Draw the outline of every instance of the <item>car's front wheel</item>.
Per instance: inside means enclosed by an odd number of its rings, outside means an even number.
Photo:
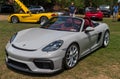
[[[106,31],[104,35],[103,42],[103,47],[107,47],[109,43],[110,39],[110,35],[109,31]]]
[[[11,22],[14,23],[18,23],[19,21],[18,17],[16,16],[12,16],[11,18]]]
[[[63,61],[63,64],[66,69],[71,69],[72,68],[77,64],[79,56],[79,49],[77,44],[74,43],[70,45],[67,50]]]

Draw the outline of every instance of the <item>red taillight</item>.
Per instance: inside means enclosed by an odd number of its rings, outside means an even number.
[[[58,16],[56,14],[52,14],[51,16]]]

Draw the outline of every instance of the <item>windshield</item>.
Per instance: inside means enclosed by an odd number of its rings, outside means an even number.
[[[51,19],[47,22],[41,26],[41,28],[53,30],[65,31],[78,32],[80,30],[82,23],[82,19],[75,18],[71,17],[55,17]]]
[[[100,8],[100,10],[106,10],[110,9],[110,6],[108,5],[102,5],[98,8]]]
[[[86,10],[86,12],[98,12],[98,10],[96,8],[92,7],[87,7]]]

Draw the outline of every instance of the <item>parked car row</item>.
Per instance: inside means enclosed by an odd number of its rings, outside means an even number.
[[[82,14],[85,14],[86,17],[90,17],[91,19],[96,20],[97,19],[98,20],[102,20],[104,16],[105,17],[110,17],[112,13],[112,11],[109,5],[101,5],[98,7],[99,9],[92,7],[86,7],[84,11],[84,9],[80,9],[82,10]],[[15,13],[16,12],[15,7],[14,5],[6,4],[0,4],[0,13]],[[38,13],[45,12],[45,10],[43,6],[41,6],[29,5],[31,6],[27,6],[30,11],[34,14]],[[120,20],[120,13],[119,11],[117,19]],[[58,15],[62,15],[60,14],[62,13],[63,16],[63,13],[66,14],[63,12],[59,12],[58,11]],[[79,13],[78,11],[77,13]]]

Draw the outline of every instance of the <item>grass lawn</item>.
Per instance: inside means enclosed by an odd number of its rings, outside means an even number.
[[[34,24],[26,23],[28,24],[23,23],[13,24],[9,23],[6,21],[0,21],[0,79],[120,79],[120,22],[112,22],[112,20],[107,18],[106,18],[102,21],[106,23],[110,26],[111,36],[110,43],[108,47],[106,48],[102,48],[94,52],[88,56],[79,61],[79,63],[74,68],[70,70],[66,70],[58,74],[54,75],[39,75],[41,74],[34,75],[22,73],[8,69],[5,64],[5,47],[8,41],[12,35],[16,32],[20,30],[29,28],[33,27],[37,27],[40,25],[38,24]]]

